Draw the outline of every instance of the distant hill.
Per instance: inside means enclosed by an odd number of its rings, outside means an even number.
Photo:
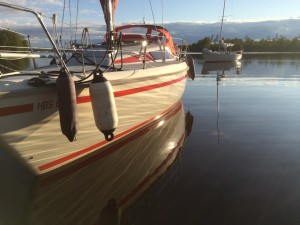
[[[224,24],[223,35],[226,39],[240,38],[243,39],[246,37],[253,39],[267,39],[268,37],[273,38],[277,36],[284,36],[290,39],[296,37],[300,35],[300,19],[291,19],[287,20],[270,21],[254,22],[227,22]],[[191,44],[205,37],[211,37],[213,34],[215,38],[220,30],[220,23],[207,23],[185,22],[178,22],[174,23],[165,23],[165,27],[171,32],[174,37],[182,38],[186,40]],[[35,27],[28,28],[26,27],[20,27],[16,29],[16,30],[22,33],[29,34],[34,37],[40,37],[43,32]],[[92,38],[98,38],[102,39],[106,29],[103,25],[99,25],[99,26],[89,29]],[[64,36],[67,39],[71,37],[65,29]],[[81,37],[81,33],[79,33],[77,37],[79,40]],[[52,28],[49,28],[50,33],[52,34]],[[78,33],[81,32],[79,28]],[[44,39],[46,39],[44,35]]]
[[[225,23],[223,30],[223,36],[228,39],[239,38],[243,39],[246,37],[253,39],[267,39],[268,37],[273,38],[277,36],[284,36],[288,38],[292,38],[296,37],[300,35],[300,19],[291,19],[287,20],[270,21],[254,22],[239,22],[241,23],[233,22]],[[215,38],[220,30],[220,23],[201,23],[181,22],[176,23],[166,23],[165,26],[172,34],[175,37],[186,39],[189,43],[193,43],[205,37],[211,37],[213,34]]]

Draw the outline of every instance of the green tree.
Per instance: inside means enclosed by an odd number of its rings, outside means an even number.
[[[211,46],[211,39],[209,37],[205,37],[204,39],[198,41],[198,42],[191,45],[190,48],[191,51],[198,52],[202,51],[203,48],[210,48]]]
[[[243,39],[237,39],[239,38],[231,39],[227,39],[224,41],[235,44],[231,50],[235,51],[243,49],[243,51],[248,52],[300,52],[300,35],[292,39],[288,39],[287,37],[277,35],[273,38],[268,37],[267,39],[255,40],[252,39],[247,36]],[[217,43],[211,43],[210,38],[206,37],[191,45],[191,51],[198,52],[202,52],[203,48],[208,48],[214,51],[219,48]]]
[[[0,51],[24,51],[24,48],[17,48],[20,47],[28,47],[28,43],[27,42],[23,37],[18,34],[11,31],[5,30],[0,30]],[[4,73],[11,72],[15,70],[21,70],[27,67],[29,63],[28,59],[6,60],[0,59],[0,72]],[[9,46],[10,47],[5,47],[5,46]]]

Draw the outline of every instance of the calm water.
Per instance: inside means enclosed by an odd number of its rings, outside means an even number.
[[[166,117],[162,126],[160,122],[141,132],[141,138],[124,146],[118,153],[66,174],[35,179],[14,162],[14,160],[2,152],[0,159],[1,166],[0,175],[2,185],[0,187],[0,225],[21,224],[67,224],[118,224],[118,217],[121,224],[140,225],[202,225],[225,225],[267,225],[300,225],[300,59],[299,55],[245,55],[240,64],[204,64],[201,58],[195,60],[197,74],[194,81],[188,80],[182,102],[172,114]]]

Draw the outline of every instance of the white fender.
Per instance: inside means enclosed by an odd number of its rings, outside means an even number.
[[[105,139],[108,141],[112,140],[114,136],[113,132],[117,128],[118,122],[118,118],[116,106],[112,87],[109,81],[105,77],[101,76],[95,76],[89,88],[91,101],[94,117],[95,123],[98,129],[105,135]]]

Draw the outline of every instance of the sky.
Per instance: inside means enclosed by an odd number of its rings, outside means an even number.
[[[223,7],[223,0],[129,0],[119,0],[119,4],[116,11],[115,20],[116,24],[129,23],[138,23],[144,20],[148,23],[153,23],[153,21],[158,24],[172,22],[184,22],[211,23],[220,21]],[[226,4],[225,17],[225,21],[242,22],[249,22],[267,20],[294,19],[300,19],[300,0],[227,0]],[[55,12],[58,16],[60,22],[63,16],[64,0],[1,0],[4,2],[25,6],[29,8],[33,8],[44,13],[45,21],[50,18]],[[79,5],[78,9],[79,13],[78,21],[85,26],[103,24],[103,14],[100,7],[99,0],[79,0]],[[6,27],[15,25],[32,26],[36,25],[33,19],[24,19],[24,15],[18,14],[9,17],[6,10],[0,9],[0,27]],[[77,8],[77,0],[66,0],[65,7],[65,11],[64,20],[66,24],[70,22],[75,24]],[[152,15],[153,10],[154,16]]]
[[[227,0],[225,14],[227,20],[236,21],[253,21],[271,19],[300,18],[300,0]],[[162,15],[161,10],[163,7],[164,19],[167,22],[215,22],[220,20],[221,18],[223,7],[223,0],[184,0],[186,1],[178,0],[152,0],[152,7],[155,9],[157,21],[161,21]],[[119,7],[117,13],[117,19],[121,21],[128,19],[133,20],[134,16],[143,17],[143,11],[147,18],[148,19],[152,19],[149,0],[140,1],[132,0],[127,0],[125,1],[119,0]],[[138,12],[135,14],[131,13],[134,11]]]

